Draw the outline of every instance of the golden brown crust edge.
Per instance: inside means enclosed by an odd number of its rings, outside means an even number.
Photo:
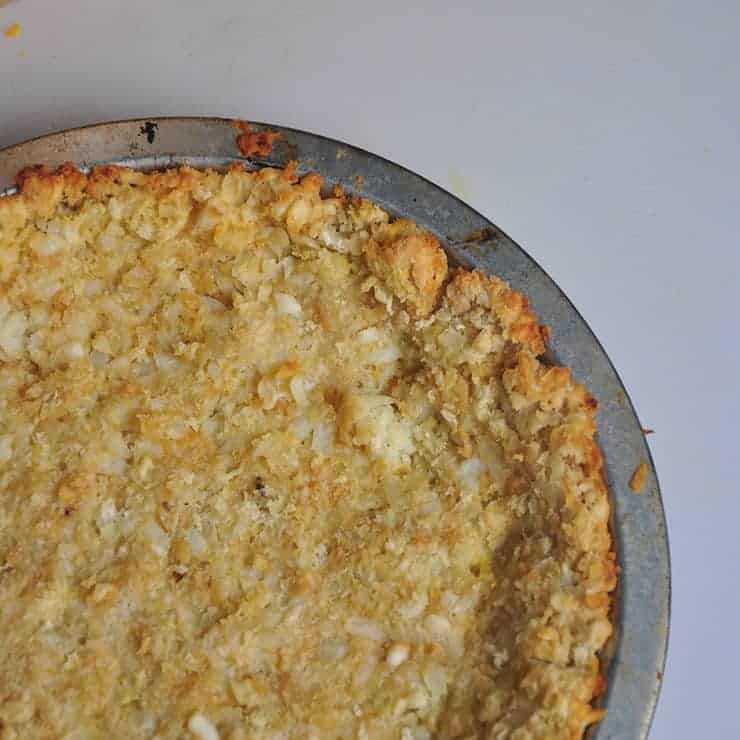
[[[584,386],[576,381],[568,368],[543,365],[538,358],[545,350],[549,332],[547,328],[539,325],[526,297],[510,288],[504,280],[478,272],[458,269],[447,286],[446,301],[454,313],[463,314],[478,306],[485,306],[499,322],[504,335],[521,346],[522,350],[516,353],[510,368],[504,372],[504,382],[515,400],[520,395],[523,404],[533,401],[568,408],[568,413],[577,418],[577,422],[560,431],[561,438],[556,442],[579,452],[581,456],[580,467],[592,489],[593,508],[605,510],[601,518],[601,526],[594,531],[585,515],[563,525],[566,541],[586,553],[579,566],[588,582],[594,584],[593,592],[586,597],[588,607],[608,616],[612,611],[611,594],[617,583],[616,557],[608,524],[609,495],[605,480],[603,455],[594,438],[596,430],[595,416],[598,404]],[[591,703],[606,691],[606,680],[597,660],[592,670],[592,687],[586,696],[581,697],[569,720],[569,738],[581,738],[589,724],[602,720],[607,711],[593,707]],[[573,503],[579,499],[579,491],[572,489],[567,493]],[[547,659],[549,655],[537,655],[537,647],[533,647],[533,657]]]
[[[438,241],[430,233],[422,231],[412,222],[405,220],[397,220],[381,229],[374,239],[369,240],[365,250],[365,256],[370,268],[416,316],[426,316],[433,310],[437,302],[439,291],[447,275],[447,258]]]

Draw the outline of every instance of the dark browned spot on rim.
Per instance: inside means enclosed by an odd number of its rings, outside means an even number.
[[[491,240],[496,238],[497,234],[496,230],[489,226],[471,231],[463,240],[466,243],[478,243]]]
[[[146,121],[145,124],[140,127],[140,135],[146,136],[147,140],[149,144],[153,144],[155,140],[158,130],[159,126],[157,122],[151,121]]]

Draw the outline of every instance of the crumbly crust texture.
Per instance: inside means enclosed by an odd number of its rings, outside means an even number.
[[[546,335],[522,296],[497,277],[451,268],[434,236],[364,200],[320,196],[320,176],[297,177],[294,169],[220,172],[184,168],[149,174],[113,167],[100,167],[87,176],[67,165],[54,173],[39,167],[20,173],[20,193],[0,201],[0,738],[398,738],[404,740],[576,738],[603,715],[591,703],[603,687],[597,655],[612,631],[608,610],[616,572],[608,527],[609,505],[595,433],[595,401],[566,369],[541,363]]]

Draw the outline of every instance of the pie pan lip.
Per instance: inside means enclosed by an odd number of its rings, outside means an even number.
[[[266,166],[285,167],[291,159],[298,162],[298,172],[318,171],[327,185],[341,184],[346,191],[371,199],[395,215],[409,218],[435,234],[455,262],[499,275],[527,296],[540,321],[550,327],[549,360],[569,367],[599,401],[597,424],[612,508],[611,526],[620,570],[618,588],[614,595],[615,633],[601,655],[606,670],[607,690],[597,703],[608,710],[607,716],[586,734],[592,740],[644,740],[648,734],[660,691],[668,641],[671,597],[669,544],[663,507],[656,471],[636,411],[610,359],[582,316],[559,287],[525,251],[493,223],[452,194],[400,165],[351,145],[313,133],[271,124],[252,123],[252,131],[276,130],[280,135],[268,156],[244,157],[238,148],[236,119],[208,117],[158,117],[93,124],[46,135],[0,150],[0,195],[12,193],[17,171],[39,162],[53,167],[68,161],[83,168],[102,163],[115,163],[142,169],[162,168],[180,164],[221,167],[237,161],[251,168]],[[628,485],[633,472],[640,462],[647,462],[648,476],[641,495],[633,495]]]

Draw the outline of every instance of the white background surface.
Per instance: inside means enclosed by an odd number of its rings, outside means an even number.
[[[461,195],[524,245],[566,291],[600,337],[629,390],[645,425],[656,430],[650,441],[663,488],[673,556],[674,600],[669,662],[651,740],[740,737],[740,550],[739,439],[740,395],[740,2],[710,1],[477,2],[458,10],[449,2],[435,2],[411,11],[404,2],[227,2],[16,0],[0,10],[0,27],[17,20],[23,26],[20,39],[0,38],[0,147],[53,130],[107,119],[178,114],[230,115],[300,127],[348,141],[402,163]]]

